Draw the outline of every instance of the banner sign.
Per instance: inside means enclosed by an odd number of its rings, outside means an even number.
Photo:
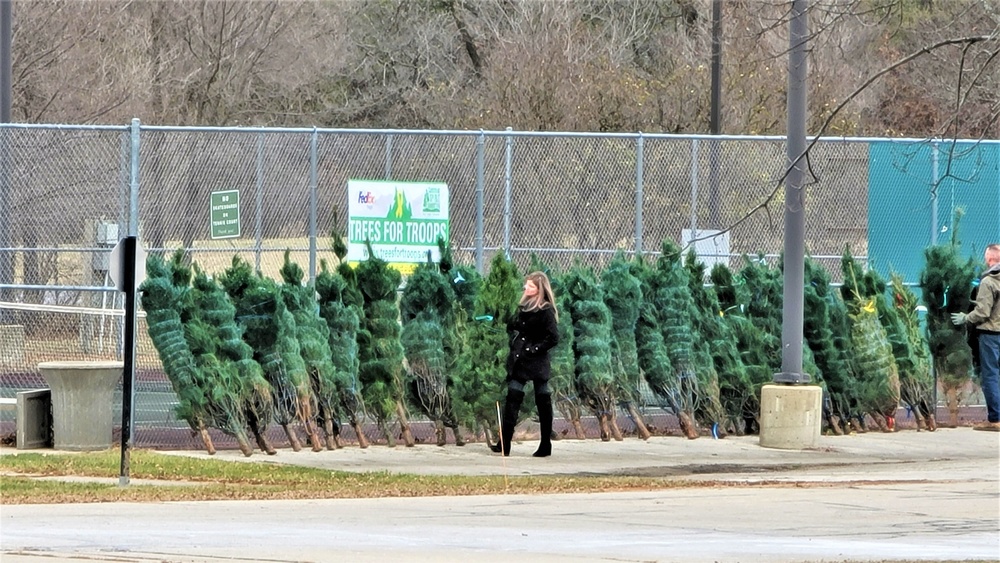
[[[354,265],[368,258],[366,242],[370,242],[375,255],[403,273],[412,272],[416,265],[428,261],[428,250],[434,263],[440,262],[440,253],[437,243],[439,237],[449,241],[449,196],[447,184],[438,182],[417,182],[348,180],[348,262]]]

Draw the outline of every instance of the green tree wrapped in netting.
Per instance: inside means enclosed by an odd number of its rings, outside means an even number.
[[[680,249],[673,241],[665,240],[662,244],[662,253],[653,269],[653,273],[651,301],[654,307],[668,357],[671,363],[675,385],[672,390],[681,409],[697,422],[697,411],[701,400],[695,351],[695,336],[693,332],[692,313],[693,304],[689,286],[688,276],[680,263]]]
[[[923,302],[927,308],[926,325],[927,339],[934,370],[948,406],[951,426],[957,426],[959,405],[962,400],[961,394],[971,380],[972,356],[964,326],[955,327],[950,320],[951,313],[966,313],[972,308],[971,299],[972,283],[975,278],[975,264],[971,258],[963,259],[960,250],[961,245],[957,236],[960,213],[956,217],[949,243],[930,246],[924,250],[925,264],[920,276],[920,284]]]
[[[887,331],[880,319],[880,314],[886,315],[884,283],[879,287],[880,279],[874,271],[865,272],[861,264],[854,259],[846,248],[840,262],[845,284],[840,288],[851,318],[851,335],[855,371],[858,375],[858,395],[862,410],[873,418],[883,431],[893,431],[895,414],[900,403],[900,390],[898,369]]]
[[[367,448],[369,444],[362,425],[365,412],[358,371],[359,363],[357,337],[360,322],[357,310],[345,304],[344,298],[347,291],[348,281],[338,272],[330,271],[325,260],[321,260],[321,269],[316,279],[317,300],[319,305],[319,314],[326,322],[329,333],[329,346],[335,371],[334,376],[340,412],[344,415],[355,432],[361,449]]]
[[[162,363],[164,371],[177,395],[178,403],[174,410],[179,419],[184,420],[194,431],[198,432],[208,452],[213,455],[216,451],[208,431],[209,420],[208,399],[205,393],[206,382],[196,366],[194,357],[186,340],[180,314],[174,305],[188,299],[189,288],[175,286],[171,278],[171,272],[160,256],[150,255],[146,264],[146,279],[140,286],[142,307],[145,312],[149,335]]]
[[[709,275],[719,308],[719,315],[731,337],[733,345],[739,354],[741,369],[728,370],[729,375],[720,378],[720,401],[730,417],[741,422],[742,429],[737,428],[737,433],[751,434],[758,432],[759,398],[762,385],[773,380],[773,373],[765,351],[774,348],[775,336],[757,330],[745,312],[749,298],[746,285],[724,264],[716,262]]]
[[[295,335],[306,369],[312,391],[313,409],[324,430],[327,449],[332,450],[341,447],[338,375],[331,356],[329,327],[324,319],[319,316],[314,286],[303,284],[305,274],[301,267],[290,260],[290,252],[286,250],[282,267],[279,271],[283,282],[279,289],[284,304],[295,320]]]
[[[603,292],[593,272],[580,266],[575,266],[566,274],[564,291],[568,294],[573,324],[573,345],[575,365],[575,387],[582,401],[594,414],[599,422],[601,439],[608,442],[613,436],[616,441],[623,439],[614,417],[616,405],[614,373],[612,367],[612,333],[611,314],[604,300]]]
[[[639,437],[645,441],[651,434],[639,409],[641,389],[641,374],[638,361],[638,351],[636,337],[636,327],[642,302],[642,282],[631,272],[631,264],[619,250],[601,275],[605,303],[611,313],[612,329],[612,375],[615,386],[614,392],[624,410],[632,419]]]
[[[698,359],[699,400],[695,412],[696,417],[702,424],[711,428],[715,437],[724,437],[728,432],[742,433],[744,429],[742,409],[729,411],[725,409],[721,400],[721,387],[725,385],[736,387],[746,377],[734,336],[720,314],[721,308],[714,288],[706,286],[706,268],[691,246],[683,265],[688,275],[689,290],[691,295],[691,316],[695,339],[695,352]]]
[[[581,419],[583,412],[583,405],[575,386],[575,361],[573,349],[573,326],[569,295],[565,288],[566,273],[557,272],[533,256],[529,271],[542,271],[549,277],[559,315],[557,326],[560,341],[550,352],[550,376],[549,385],[554,406],[573,430],[574,436],[578,439],[586,439],[586,434]],[[533,401],[534,396],[525,397]],[[558,439],[559,435],[552,437]]]
[[[235,308],[225,291],[201,269],[194,265],[194,275],[192,286],[192,309],[190,317],[185,326],[193,350],[202,350],[201,355],[220,372],[224,374],[224,379],[229,382],[247,424],[261,450],[271,455],[277,453],[266,438],[266,429],[273,419],[273,402],[271,386],[264,377],[262,368],[253,357],[253,349],[242,340],[242,331],[235,319]]]
[[[907,405],[917,422],[917,429],[936,430],[936,415],[934,405],[933,377],[930,370],[929,352],[921,332],[918,314],[918,299],[915,294],[905,283],[899,273],[891,273],[890,284],[892,295],[892,303],[905,330],[910,355],[902,361],[897,355],[897,361],[900,373],[900,393],[902,402]]]
[[[805,343],[811,351],[826,387],[826,398],[823,411],[828,412],[827,420],[831,431],[836,435],[842,435],[858,402],[857,391],[857,380],[851,367],[851,344],[849,331],[841,336],[833,331],[839,326],[832,321],[831,307],[843,306],[836,294],[831,290],[829,273],[811,257],[806,257],[804,265],[804,312],[803,327]]]
[[[453,405],[460,424],[470,429],[481,428],[488,443],[499,442],[498,425],[498,403],[506,391],[506,360],[509,348],[507,327],[513,319],[520,296],[520,278],[516,266],[499,251],[491,261],[490,270],[474,303],[472,318],[463,331],[458,332],[462,341],[456,345],[460,352],[455,370],[460,376],[453,380]]]
[[[194,292],[190,290],[193,269],[188,265],[184,249],[177,249],[168,265],[175,286],[189,289],[183,298],[174,305],[179,311],[184,333],[203,383],[210,425],[236,438],[241,451],[247,456],[252,455],[246,431],[245,402],[249,397],[241,394],[243,390],[240,385],[239,374],[234,365],[222,363],[216,353],[216,342],[213,337],[211,327],[207,327],[200,315]]]
[[[356,269],[357,285],[363,297],[363,325],[367,331],[359,333],[359,374],[366,407],[375,418],[390,447],[395,447],[395,437],[389,427],[391,418],[396,415],[405,444],[409,448],[415,444],[409,423],[404,401],[403,365],[404,353],[400,339],[399,308],[397,302],[397,290],[401,282],[401,274],[388,266],[387,262],[377,257],[368,242],[368,258],[360,263]],[[371,340],[362,341],[362,336]]]
[[[441,258],[439,264],[439,269],[449,282],[455,295],[455,304],[453,308],[456,315],[463,313],[470,318],[475,306],[475,301],[481,290],[483,282],[482,277],[474,267],[455,263],[450,245],[443,238],[438,237],[438,245]]]
[[[442,446],[446,445],[446,428],[451,428],[457,445],[465,445],[453,411],[448,378],[448,360],[446,349],[453,349],[449,330],[453,324],[454,306],[456,298],[453,288],[438,265],[429,260],[417,266],[407,279],[400,302],[402,326],[401,340],[407,362],[406,386],[411,404],[417,406],[435,425],[437,445]]]
[[[296,329],[294,317],[284,305],[278,285],[272,280],[255,274],[249,263],[237,255],[233,257],[232,265],[220,276],[219,281],[232,300],[236,310],[236,321],[243,329],[243,339],[254,351],[254,355],[272,389],[275,420],[283,428],[293,450],[300,451],[302,444],[292,424],[298,422],[304,426],[313,450],[318,451],[322,449],[315,425],[312,392],[307,371],[295,333]]]
[[[677,418],[682,433],[689,439],[697,439],[700,434],[691,412],[685,410],[680,398],[680,383],[668,354],[654,297],[661,281],[657,271],[649,266],[642,257],[638,256],[631,264],[631,271],[642,284],[642,300],[636,324],[637,358],[644,377],[649,387],[662,402],[660,406]]]

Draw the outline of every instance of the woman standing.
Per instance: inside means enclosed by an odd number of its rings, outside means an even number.
[[[550,282],[545,273],[537,271],[527,274],[515,321],[509,326],[510,349],[506,364],[508,388],[503,410],[500,443],[490,446],[491,450],[509,456],[513,434],[524,395],[524,387],[528,382],[532,382],[540,423],[541,442],[534,457],[546,457],[551,455],[551,436],[553,420],[553,405],[548,382],[551,374],[549,352],[558,342],[558,314]]]

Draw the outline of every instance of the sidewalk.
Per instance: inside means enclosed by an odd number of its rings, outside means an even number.
[[[551,459],[531,458],[535,443],[514,443],[513,456],[505,459],[488,451],[485,445],[347,448],[330,452],[288,451],[245,458],[237,451],[220,451],[216,459],[294,464],[348,471],[385,471],[440,475],[629,474],[703,481],[702,485],[650,492],[247,502],[121,503],[72,505],[0,506],[0,559],[5,563],[47,563],[81,561],[198,562],[239,561],[359,561],[492,562],[516,560],[549,562],[666,561],[691,562],[1000,561],[1000,434],[959,428],[925,432],[874,433],[822,438],[816,450],[791,451],[760,448],[757,437],[688,440],[677,437],[611,442],[566,440],[555,443]],[[176,455],[208,457],[204,452],[170,452]]]

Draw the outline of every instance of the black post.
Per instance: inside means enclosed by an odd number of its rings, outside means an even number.
[[[122,398],[121,437],[121,462],[119,486],[129,485],[130,463],[130,450],[133,440],[132,433],[134,394],[135,341],[136,325],[136,256],[138,244],[136,236],[128,236],[122,239],[121,268],[121,278],[123,285],[120,289],[125,292],[124,360]],[[119,265],[111,264],[111,268]]]

